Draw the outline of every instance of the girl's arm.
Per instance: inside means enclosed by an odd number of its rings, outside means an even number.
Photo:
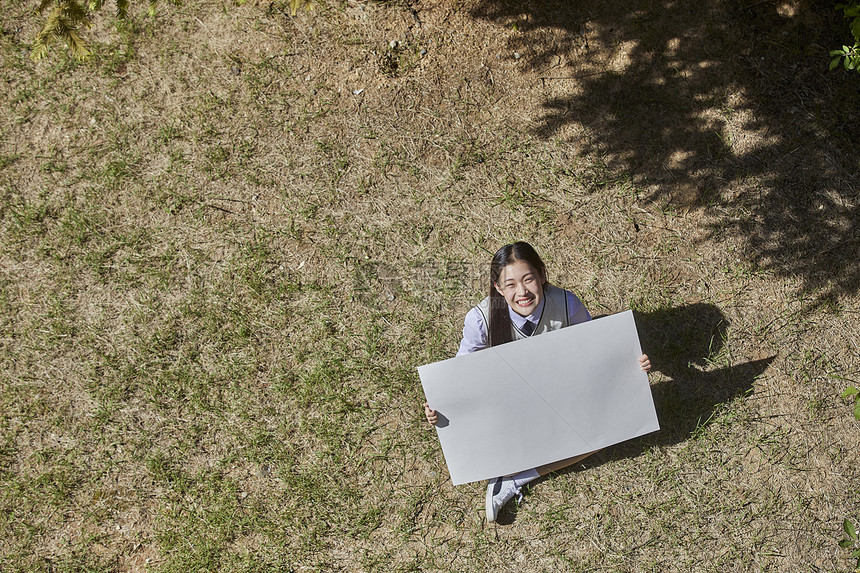
[[[568,324],[573,325],[588,321],[592,319],[590,314],[584,305],[576,295],[569,291],[566,291],[567,304],[569,316],[568,317]]]
[[[487,329],[481,312],[477,307],[473,307],[467,314],[464,320],[463,338],[461,342],[457,356],[472,353],[487,348]],[[424,403],[425,416],[430,424],[434,426],[438,424],[438,416],[437,412],[429,407],[428,403]]]
[[[463,336],[456,356],[472,353],[484,349],[488,347],[488,338],[487,327],[484,323],[482,312],[477,307],[473,307],[467,314],[464,320]]]

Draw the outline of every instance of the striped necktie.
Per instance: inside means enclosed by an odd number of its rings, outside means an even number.
[[[528,320],[527,319],[525,323],[521,329],[523,333],[527,336],[531,336],[534,331],[535,327],[534,323]]]

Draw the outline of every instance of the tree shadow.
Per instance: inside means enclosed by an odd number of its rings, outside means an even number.
[[[583,153],[601,157],[635,185],[642,200],[654,203],[662,210],[699,210],[707,216],[707,238],[740,237],[751,268],[802,279],[804,288],[825,299],[860,290],[860,185],[860,145],[860,77],[840,70],[828,74],[828,49],[846,42],[847,26],[831,2],[776,2],[704,3],[688,0],[623,2],[546,0],[524,3],[501,0],[482,0],[472,11],[473,16],[494,22],[510,33],[509,47],[523,55],[518,65],[539,73],[547,88],[543,117],[533,128],[539,137],[573,140]]]
[[[724,354],[728,320],[716,306],[705,302],[646,313],[634,312],[643,351],[650,356],[654,371],[663,373],[664,379],[650,386],[660,426],[659,431],[608,447],[578,463],[543,477],[532,484],[536,485],[554,474],[566,474],[596,467],[613,460],[637,457],[650,448],[682,443],[695,432],[708,426],[721,406],[750,393],[756,379],[765,372],[774,357],[707,370]],[[517,509],[515,504],[508,504],[499,515],[497,522],[501,525],[512,524],[516,517]]]

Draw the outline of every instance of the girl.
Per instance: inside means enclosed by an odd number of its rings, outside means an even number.
[[[490,271],[490,295],[467,313],[464,323],[463,336],[457,356],[591,320],[591,316],[579,299],[572,293],[547,283],[546,269],[540,257],[528,243],[517,242],[500,248],[493,258]],[[573,464],[594,453],[592,452],[508,476],[499,477],[489,481],[486,496],[486,515],[489,522],[495,521],[501,508],[516,495],[520,501],[522,486],[540,477]],[[438,414],[425,402],[425,415],[431,425],[438,424]],[[638,358],[641,370],[648,372],[652,367],[646,354]]]

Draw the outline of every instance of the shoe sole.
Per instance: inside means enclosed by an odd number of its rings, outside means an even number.
[[[488,482],[486,499],[485,504],[486,516],[488,522],[495,522],[497,516],[493,509],[493,493],[496,483],[502,478],[494,478]]]

